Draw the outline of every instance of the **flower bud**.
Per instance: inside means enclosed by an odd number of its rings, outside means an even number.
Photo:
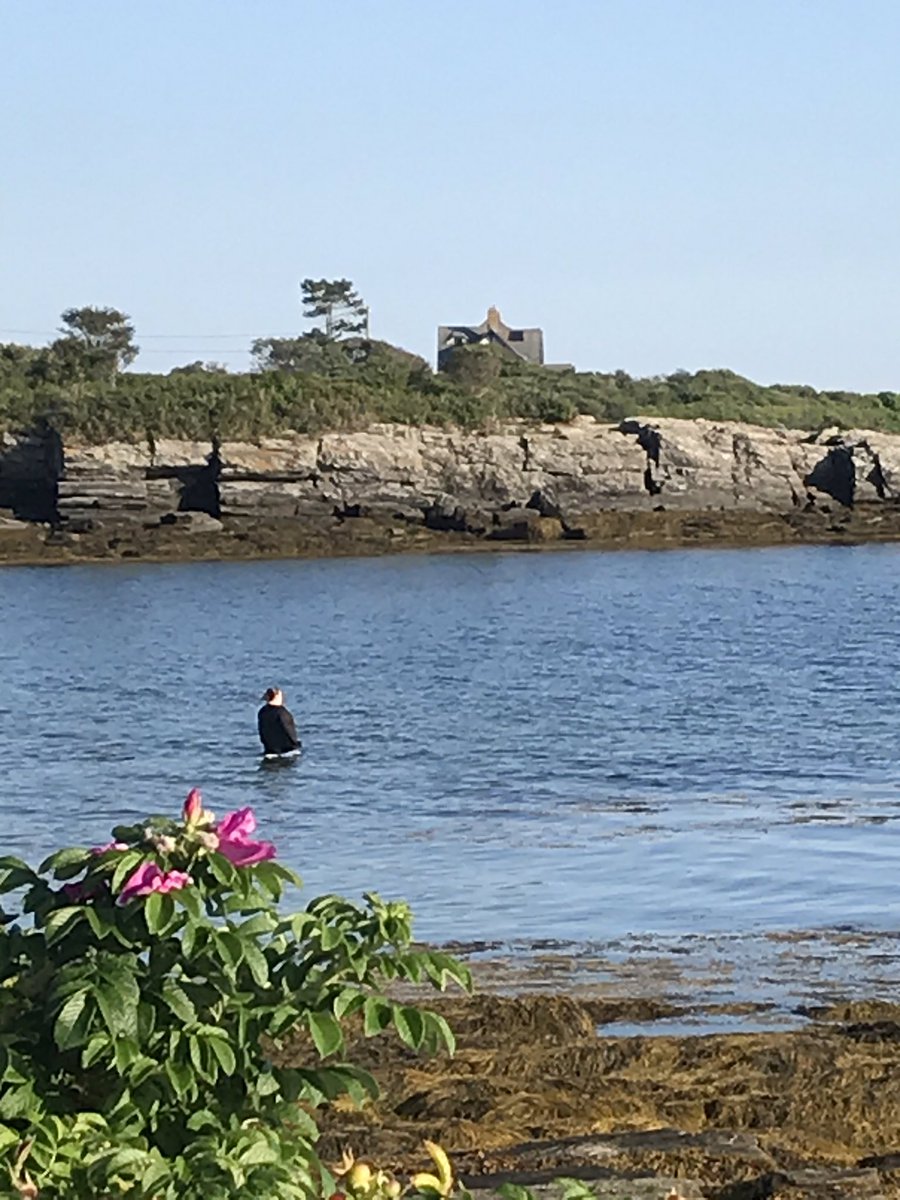
[[[348,1174],[348,1181],[351,1187],[355,1191],[365,1191],[370,1185],[372,1178],[372,1171],[368,1164],[364,1162],[356,1162]]]
[[[200,790],[194,787],[188,794],[183,807],[183,819],[189,826],[198,823],[203,813],[202,798]]]

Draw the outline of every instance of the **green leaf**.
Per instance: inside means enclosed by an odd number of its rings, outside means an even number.
[[[15,1120],[28,1117],[36,1105],[36,1101],[32,1083],[27,1083],[17,1087],[5,1089],[0,1095],[0,1118],[7,1120]]]
[[[284,1003],[277,1006],[270,1016],[269,1035],[277,1038],[290,1029],[294,1028],[298,1023],[299,1016],[296,1004],[292,1003]]]
[[[95,936],[100,940],[113,928],[107,924],[100,915],[95,906],[91,904],[86,904],[82,909],[83,915]]]
[[[456,1048],[456,1039],[452,1029],[444,1017],[436,1013],[428,1012],[424,1014],[428,1039],[436,1049],[441,1041],[451,1056],[455,1054]]]
[[[114,982],[106,978],[100,980],[94,988],[94,995],[104,1021],[112,1038],[125,1037],[136,1037],[138,1032],[138,1007],[137,996],[129,993],[132,989],[124,987],[124,977]],[[134,986],[134,992],[138,992],[132,976],[131,982]]]
[[[233,973],[244,959],[244,946],[239,936],[230,930],[221,930],[214,935],[216,947],[224,961]]]
[[[393,1012],[393,1023],[402,1041],[411,1048],[418,1050],[421,1046],[425,1036],[425,1021],[421,1012],[413,1007],[407,1007],[395,1006]]]
[[[583,1181],[573,1178],[561,1176],[554,1181],[561,1190],[562,1200],[596,1200],[596,1195],[590,1186]]]
[[[210,1038],[208,1043],[222,1070],[227,1075],[233,1075],[236,1068],[236,1057],[228,1041],[223,1040],[219,1038]]]
[[[200,922],[194,922],[191,918],[184,927],[182,934],[182,947],[185,955],[190,958],[203,952],[208,944],[211,935],[208,927]],[[191,889],[182,889],[186,892]]]
[[[29,868],[23,865],[22,867],[13,867],[6,869],[0,869],[0,893],[5,893],[35,883],[39,877]]]
[[[82,917],[83,911],[82,907],[70,905],[56,909],[49,914],[44,922],[43,926],[48,945],[54,943],[62,934],[67,926]]]
[[[345,1091],[357,1105],[361,1106],[371,1099],[377,1099],[379,1092],[378,1085],[370,1073],[360,1068],[343,1063],[339,1069],[343,1082],[343,1086]]]
[[[31,871],[29,865],[22,859],[16,856],[10,855],[2,855],[0,858],[0,871],[13,869]]]
[[[116,1038],[114,1046],[114,1055],[116,1068],[119,1074],[125,1074],[139,1056],[141,1052],[136,1041],[127,1037]]]
[[[202,1109],[192,1114],[186,1122],[186,1128],[193,1132],[200,1132],[205,1129],[209,1128],[217,1131],[220,1127],[219,1121],[209,1109]]]
[[[335,1053],[343,1045],[343,1035],[340,1025],[333,1015],[327,1012],[308,1012],[307,1017],[308,1024],[312,1038],[321,1057],[325,1058]]]
[[[269,982],[269,972],[267,960],[262,952],[254,942],[248,941],[243,944],[243,959],[245,964],[249,969],[256,983],[261,987],[267,986]]]
[[[239,1155],[238,1161],[243,1168],[252,1165],[273,1164],[280,1161],[280,1155],[275,1147],[262,1137],[258,1137],[248,1148]]]
[[[438,951],[430,951],[422,954],[425,969],[430,979],[444,991],[449,981],[455,982],[466,991],[472,991],[472,981],[470,969],[448,954]]]
[[[288,883],[299,888],[303,884],[298,874],[278,863],[268,861],[257,864],[253,869],[260,886],[265,889],[276,902],[280,900],[284,890],[284,884]]]
[[[335,999],[333,1005],[334,1014],[339,1020],[348,1013],[352,1013],[364,1005],[365,999],[362,993],[355,988],[344,988]]]
[[[127,1147],[115,1150],[108,1155],[96,1160],[94,1166],[103,1168],[103,1175],[94,1176],[95,1178],[112,1177],[120,1173],[126,1168],[144,1164],[149,1152],[143,1150]]]
[[[365,999],[364,1010],[364,1030],[365,1036],[370,1037],[376,1035],[384,1030],[391,1024],[393,1013],[392,1004],[376,996],[370,996]]]
[[[182,1100],[188,1094],[196,1090],[194,1075],[190,1065],[170,1059],[166,1063],[164,1069],[167,1076],[178,1099]]]
[[[106,1033],[98,1032],[91,1036],[82,1052],[81,1062],[84,1069],[90,1068],[112,1045],[112,1041]]]
[[[155,1157],[150,1160],[141,1178],[141,1186],[145,1194],[149,1196],[162,1195],[161,1186],[171,1178],[171,1171],[168,1163],[160,1157]]]
[[[257,914],[238,925],[237,932],[241,938],[256,937],[262,934],[270,934],[276,927],[278,922],[272,913],[265,912]]]
[[[321,1103],[322,1098],[332,1100],[340,1096],[349,1095],[358,1103],[362,1103],[368,1098],[378,1097],[378,1088],[374,1079],[366,1072],[360,1069],[343,1065],[311,1070],[304,1070],[296,1072],[305,1082],[307,1091],[314,1103]]]
[[[0,1155],[4,1154],[10,1148],[20,1143],[21,1139],[21,1132],[0,1123]]]
[[[62,849],[49,856],[40,864],[38,871],[42,874],[50,872],[57,878],[70,878],[84,868],[92,858],[92,854],[87,848],[79,847]],[[60,873],[66,871],[66,876]]]
[[[279,1091],[280,1085],[278,1076],[272,1073],[264,1073],[256,1077],[255,1086],[258,1095],[263,1097],[275,1094]]]
[[[219,883],[227,887],[232,887],[236,884],[238,874],[236,869],[227,858],[217,852],[210,855],[208,860],[211,872]]]
[[[335,926],[327,925],[322,928],[320,940],[323,951],[330,951],[339,945],[343,938],[342,930]]]
[[[72,994],[63,1005],[54,1024],[54,1039],[59,1050],[67,1050],[80,1043],[83,1039],[82,1019],[87,1003],[88,990],[85,988]]]
[[[196,1023],[197,1015],[195,1007],[183,989],[172,979],[167,978],[163,981],[162,990],[163,999],[173,1014],[186,1025]]]
[[[163,934],[167,931],[175,916],[175,904],[171,895],[154,892],[147,896],[144,908],[145,916],[148,932],[152,935]]]
[[[197,888],[193,886],[189,886],[180,889],[173,894],[175,901],[185,909],[193,920],[198,921],[202,920],[204,915],[202,898]]]
[[[497,1194],[504,1200],[535,1200],[534,1193],[529,1189],[523,1186],[511,1183],[506,1183],[496,1187]]]

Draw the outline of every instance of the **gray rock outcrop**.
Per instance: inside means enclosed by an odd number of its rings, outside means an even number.
[[[0,505],[27,519],[56,519],[68,527],[158,523],[168,513],[199,512],[227,522],[300,522],[323,527],[355,516],[416,524],[437,530],[458,530],[500,539],[539,540],[574,532],[584,518],[597,513],[704,512],[787,514],[813,509],[839,510],[900,500],[900,436],[861,430],[808,433],[736,423],[668,418],[633,418],[612,426],[582,415],[566,425],[533,425],[515,421],[481,432],[381,424],[359,431],[318,435],[290,434],[248,442],[205,443],[173,440],[99,445],[63,444],[53,435],[26,437],[5,434],[0,442]]]
[[[71,522],[95,521],[118,523],[158,518],[167,513],[193,507],[201,511],[211,511],[215,505],[213,453],[210,444],[186,441],[162,440],[153,444],[142,442],[133,444],[116,442],[93,446],[66,444],[63,449],[63,462],[58,487],[58,509],[61,520]],[[192,493],[199,503],[191,504]],[[210,485],[204,489],[204,480]]]

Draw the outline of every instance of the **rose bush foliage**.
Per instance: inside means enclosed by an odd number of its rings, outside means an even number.
[[[469,986],[467,971],[448,955],[413,947],[409,908],[369,894],[360,906],[333,895],[316,898],[301,912],[282,916],[278,907],[285,886],[300,881],[274,858],[272,843],[255,839],[254,813],[244,808],[217,821],[194,790],[178,820],[159,818],[113,830],[113,841],[99,849],[61,849],[35,869],[15,857],[0,858],[0,891],[21,895],[20,913],[0,925],[0,1154],[9,1167],[0,1194],[61,1200],[121,1196],[137,1200],[246,1200],[263,1196],[300,1200],[332,1191],[334,1181],[316,1157],[315,1109],[344,1094],[362,1102],[377,1091],[369,1074],[342,1059],[346,1019],[354,1014],[368,1036],[391,1028],[413,1049],[453,1048],[453,1034],[441,1016],[390,997],[391,981]],[[272,1054],[298,1026],[307,1030],[314,1060],[301,1066],[277,1066]]]

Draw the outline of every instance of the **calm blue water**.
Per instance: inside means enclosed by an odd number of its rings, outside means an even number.
[[[112,822],[146,812],[177,811],[188,788],[198,784],[215,812],[250,803],[284,859],[302,872],[310,896],[324,890],[404,895],[414,904],[419,935],[437,939],[560,940],[601,943],[635,934],[673,940],[686,935],[848,927],[895,932],[900,821],[900,621],[900,548],[864,547],[649,553],[498,554],[343,561],[0,570],[0,755],[4,778],[0,808],[5,849],[34,857],[63,843],[104,841]],[[283,685],[307,749],[295,767],[261,768],[255,733],[256,697],[272,681]]]

